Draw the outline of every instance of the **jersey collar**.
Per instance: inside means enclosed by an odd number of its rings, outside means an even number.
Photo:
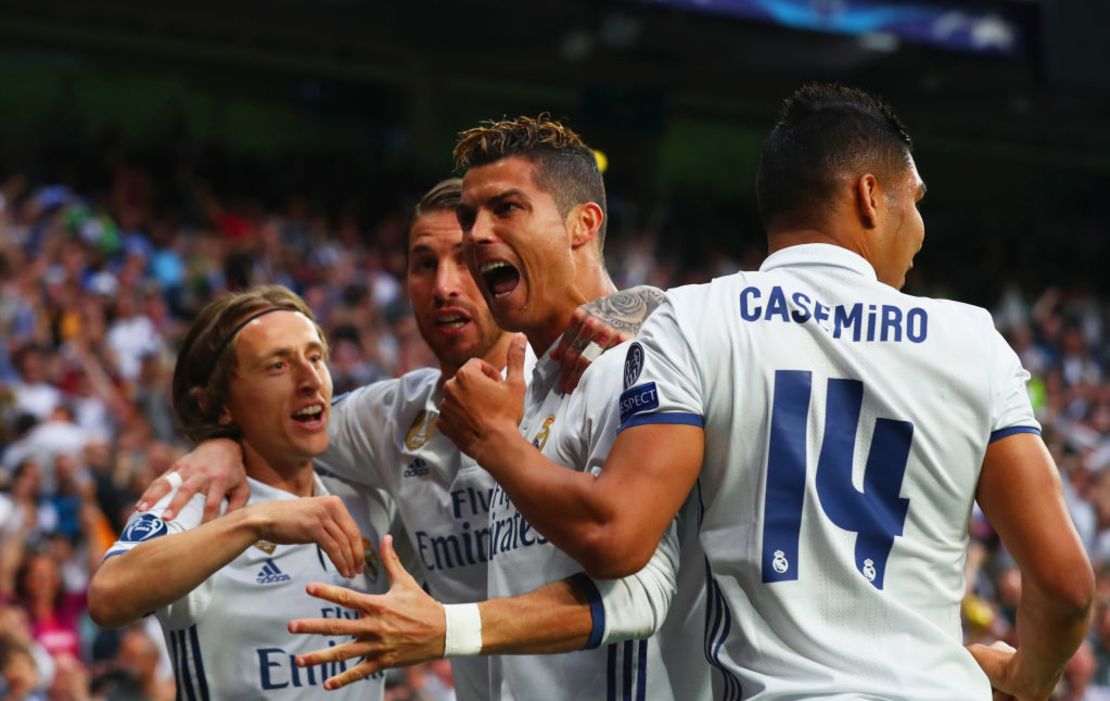
[[[251,493],[251,503],[258,501],[270,501],[299,498],[297,495],[267,484],[248,476],[247,480]],[[313,472],[313,480],[314,488],[312,496],[326,496],[330,494],[317,473]]]
[[[551,345],[536,362],[532,372],[532,380],[529,386],[529,391],[539,402],[550,392],[558,378],[561,368],[560,363],[550,356],[558,346],[561,335]]]
[[[841,246],[819,243],[813,243],[789,246],[768,256],[759,268],[762,273],[776,268],[810,266],[835,267],[846,269],[872,280],[877,280],[877,276],[871,264],[861,256]]]

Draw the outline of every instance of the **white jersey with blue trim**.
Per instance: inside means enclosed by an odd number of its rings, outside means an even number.
[[[191,701],[307,699],[371,700],[383,698],[384,675],[380,673],[336,691],[324,691],[324,680],[347,669],[349,663],[339,662],[298,669],[293,660],[297,655],[341,644],[351,638],[290,634],[286,625],[294,618],[357,618],[359,612],[307,595],[306,584],[317,581],[376,594],[388,591],[388,581],[376,549],[382,535],[387,532],[394,514],[388,500],[374,490],[353,487],[338,480],[316,478],[315,495],[339,495],[358,526],[366,549],[366,570],[354,579],[343,578],[323,550],[314,544],[278,545],[262,541],[253,545],[183,598],[155,612],[170,650],[179,699]],[[183,532],[201,525],[205,495],[194,496],[173,521],[163,522],[159,516],[173,496],[171,492],[148,511],[133,515],[120,538],[104,557],[121,554],[152,538]],[[298,498],[289,493],[248,478],[251,494],[248,504]]]
[[[684,423],[704,426],[705,454],[698,487],[703,508],[700,537],[711,569],[705,648],[721,674],[714,674],[714,698],[760,700],[810,698],[963,701],[991,699],[990,683],[961,643],[960,617],[969,518],[987,443],[1015,432],[1039,432],[1025,387],[1028,376],[983,309],[954,302],[909,296],[878,282],[869,262],[842,247],[816,244],[788,247],[768,257],[757,273],[738,273],[706,284],[673,289],[626,351],[621,424]]]
[[[595,629],[586,650],[554,655],[509,655],[490,658],[491,698],[500,701],[537,699],[579,701],[622,699],[668,701],[709,698],[709,668],[698,646],[690,643],[702,635],[704,623],[704,585],[703,560],[690,510],[673,523],[653,559],[679,575],[662,628],[648,639],[622,641],[599,647],[606,609],[597,590],[590,592]],[[599,471],[615,439],[619,421],[610,397],[619,389],[622,358],[606,352],[588,368],[575,392],[565,396],[558,391],[559,365],[547,354],[536,364],[527,393],[521,431],[546,457],[571,469]],[[493,553],[490,562],[489,598],[522,595],[544,584],[581,572],[581,565],[547,541],[517,510],[506,493],[498,487],[491,502],[489,526]],[[651,588],[634,577],[624,578],[631,587]],[[655,614],[644,611],[649,620]]]
[[[422,564],[428,589],[437,600],[450,604],[480,601],[486,599],[489,544],[488,511],[495,484],[493,478],[436,429],[441,397],[440,370],[428,368],[412,371],[399,378],[371,384],[334,398],[329,423],[329,449],[314,461],[318,472],[384,490],[394,499],[414,556]],[[486,701],[489,697],[488,661],[482,657],[456,657],[451,660],[457,698],[461,701]],[[526,370],[535,364],[535,354],[527,353]]]

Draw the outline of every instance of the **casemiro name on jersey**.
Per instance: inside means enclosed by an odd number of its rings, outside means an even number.
[[[776,321],[802,324],[812,322],[836,338],[858,342],[905,342],[920,343],[926,340],[928,331],[928,313],[918,306],[907,310],[895,305],[860,302],[830,306],[801,291],[788,292],[776,285],[765,295],[760,287],[750,286],[741,290],[739,297],[741,318],[747,322]]]

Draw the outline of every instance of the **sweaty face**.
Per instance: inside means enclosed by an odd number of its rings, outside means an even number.
[[[231,385],[224,418],[241,428],[245,447],[261,456],[275,469],[291,469],[299,467],[325,451],[328,445],[327,426],[332,396],[332,381],[326,365],[324,347],[313,323],[299,312],[279,311],[259,317],[242,328],[230,350],[237,353],[237,366]]]
[[[574,273],[571,240],[566,224],[551,194],[536,186],[533,176],[534,166],[523,158],[514,156],[468,170],[463,179],[463,196],[458,211],[458,219],[463,231],[467,259],[470,269],[498,324],[503,328],[514,331],[527,331],[542,325],[555,313],[554,308],[566,295],[567,287],[573,283]]]
[[[922,247],[924,238],[924,223],[917,205],[925,195],[926,187],[919,174],[912,156],[906,155],[908,167],[900,174],[886,195],[888,204],[888,225],[885,230],[882,262],[875,270],[880,280],[898,289],[904,285],[906,275],[913,266],[913,258]]]
[[[473,357],[483,357],[505,334],[496,324],[465,262],[462,231],[454,211],[435,211],[424,215],[414,222],[410,234],[407,285],[414,314],[420,333],[442,365],[456,369]]]

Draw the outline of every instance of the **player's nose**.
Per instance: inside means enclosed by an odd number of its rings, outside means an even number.
[[[471,225],[464,230],[464,247],[485,245],[496,241],[496,232],[493,223],[493,214],[483,207],[478,210]]]
[[[307,358],[303,358],[297,363],[298,371],[298,389],[302,392],[317,392],[324,384],[324,380],[323,373],[327,372],[326,366],[323,362],[315,363],[311,360]]]
[[[438,300],[446,300],[459,295],[460,291],[460,275],[470,275],[469,270],[456,263],[446,260],[437,267],[433,293]]]

